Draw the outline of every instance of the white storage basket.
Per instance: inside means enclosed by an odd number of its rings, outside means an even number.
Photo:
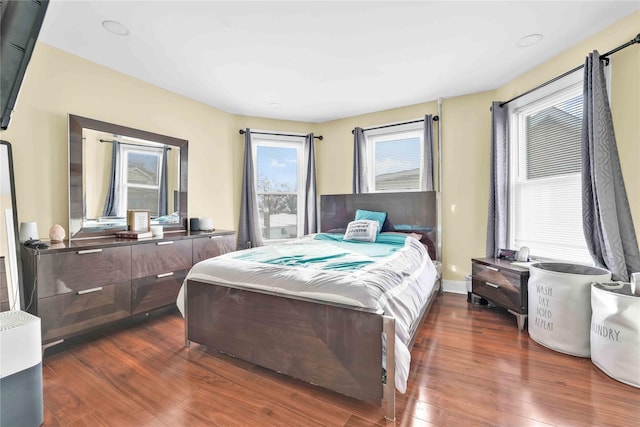
[[[593,283],[591,290],[591,300],[592,312],[590,341],[592,362],[606,374],[614,379],[632,386],[640,388],[640,296],[632,295],[630,283]]]
[[[553,350],[580,357],[590,357],[591,290],[591,282],[604,282],[610,280],[611,275],[610,271],[595,267],[563,263],[549,263],[534,263],[530,268],[530,275],[528,283],[528,329],[530,337],[536,342]]]

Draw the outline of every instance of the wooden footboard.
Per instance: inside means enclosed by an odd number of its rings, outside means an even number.
[[[383,397],[382,370],[381,366],[382,352],[383,317],[381,311],[356,308],[350,306],[261,291],[241,289],[226,285],[214,285],[189,279],[186,288],[186,339],[207,346],[208,351],[218,351],[360,400],[380,404]],[[387,394],[388,403],[394,387],[392,375]],[[394,360],[389,362],[393,373]]]

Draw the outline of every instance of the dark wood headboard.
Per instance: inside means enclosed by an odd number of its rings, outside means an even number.
[[[356,209],[362,209],[387,212],[387,216],[392,224],[410,226],[420,229],[430,229],[429,234],[433,242],[437,246],[438,219],[437,212],[437,192],[433,191],[420,192],[370,193],[355,194],[321,195],[320,204],[321,213],[320,220],[320,231],[325,232],[335,229],[345,229],[349,222],[354,220]]]

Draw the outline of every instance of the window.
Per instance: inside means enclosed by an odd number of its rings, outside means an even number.
[[[581,150],[580,146],[582,119],[582,75],[580,71],[544,93],[538,91],[536,99],[530,98],[511,108],[510,151],[511,155],[510,192],[509,245],[514,248],[529,246],[532,256],[582,263],[592,263],[583,234],[581,191]]]
[[[268,137],[254,138],[254,149],[256,189],[259,217],[263,238],[265,242],[301,237],[303,233],[304,196],[303,165],[303,141],[299,138],[277,137],[280,139],[272,139]]]
[[[398,191],[417,191],[421,190],[422,177],[424,172],[423,151],[423,145],[424,132],[422,123],[395,126],[388,128],[370,130],[365,132],[367,148],[368,168],[368,187],[371,192]]]
[[[147,209],[151,206],[151,217],[157,217],[159,214],[160,180],[162,168],[162,148],[143,147],[121,144],[121,179],[120,206],[125,206],[129,209]],[[121,216],[127,212],[120,212]]]

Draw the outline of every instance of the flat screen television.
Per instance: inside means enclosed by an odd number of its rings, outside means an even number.
[[[7,129],[29,61],[44,19],[49,0],[0,0],[0,129]]]

